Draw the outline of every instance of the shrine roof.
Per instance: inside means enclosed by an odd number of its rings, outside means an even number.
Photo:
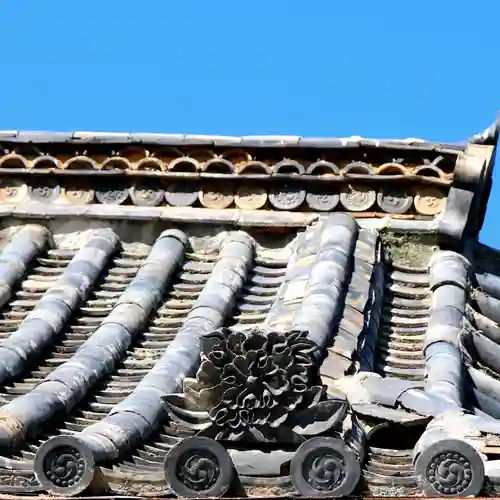
[[[419,496],[424,474],[416,455],[431,418],[466,408],[482,418],[500,418],[498,390],[500,327],[500,268],[495,250],[476,243],[490,194],[498,124],[458,145],[412,139],[403,140],[307,138],[291,136],[233,137],[163,134],[0,132],[0,494],[181,496],[190,481],[206,481],[193,468],[184,484],[170,464],[182,458],[182,443],[213,441],[210,450],[238,476],[238,496],[306,495],[312,483],[297,480],[298,443],[314,443],[314,435],[346,444],[348,461],[337,493]],[[263,397],[250,366],[258,353],[269,357],[258,366],[280,372]],[[214,388],[224,385],[235,398],[216,412],[210,402]],[[458,386],[453,372],[464,365],[473,382]],[[262,426],[240,447],[226,444],[247,435],[251,422]],[[298,441],[279,447],[279,437],[292,429]],[[465,478],[460,491],[478,491],[483,485]],[[442,371],[428,349],[438,343],[435,355],[446,360]],[[227,362],[223,376],[217,370],[218,355]],[[216,426],[220,436],[202,434]],[[462,328],[464,345],[453,336]],[[307,365],[307,374],[292,371]],[[227,492],[214,488],[215,497]],[[244,404],[234,394],[245,394]],[[478,458],[461,448],[466,457]]]

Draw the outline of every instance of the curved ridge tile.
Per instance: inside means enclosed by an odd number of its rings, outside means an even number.
[[[375,356],[377,345],[378,333],[382,316],[383,298],[383,294],[385,283],[385,274],[381,263],[375,265],[370,283],[369,297],[365,307],[365,325],[361,335],[361,342],[359,352],[359,370],[372,372],[375,367]]]
[[[318,234],[321,229],[321,224],[316,224],[298,235],[291,257],[288,263],[283,281],[277,293],[276,299],[265,319],[264,324],[267,331],[284,331],[291,328],[292,322],[297,310],[305,295],[307,280],[308,280],[311,268],[316,258],[316,253],[317,249],[314,242],[317,242]]]
[[[307,282],[305,296],[293,320],[293,329],[307,331],[308,337],[318,345],[325,346],[330,343],[332,328],[337,322],[345,297],[346,285],[352,269],[353,249],[358,233],[358,225],[353,218],[344,214],[337,214],[326,219],[319,235],[316,258]]]
[[[131,448],[155,429],[163,415],[163,407],[160,396],[177,391],[183,379],[195,370],[200,358],[200,341],[202,336],[220,327],[234,306],[234,301],[243,285],[253,258],[254,248],[254,241],[244,233],[237,232],[232,234],[223,245],[210,277],[173,341],[153,367],[138,384],[132,393],[114,408],[107,417],[72,437],[76,448],[81,442],[85,448],[91,450],[94,458],[98,463],[114,459]]]
[[[500,277],[488,272],[484,271],[480,271],[475,273],[475,277],[481,291],[495,298],[496,299],[500,299]]]
[[[47,290],[55,284],[75,254],[78,249],[73,249],[52,247],[52,241],[30,263],[26,272],[18,285],[14,286],[12,295],[0,310],[0,345],[17,330],[30,312],[37,304]],[[3,399],[0,395],[0,404],[4,403]]]
[[[354,371],[358,368],[357,360],[362,351],[365,358],[370,357],[369,346],[375,346],[376,336],[372,335],[378,328],[383,287],[379,281],[380,275],[380,267],[378,263],[378,254],[379,240],[378,233],[367,229],[360,229],[355,245],[352,272],[347,286],[344,306],[342,314],[336,321],[338,325],[334,334],[333,340],[330,344],[327,356],[320,369],[321,376],[334,380]]]
[[[20,376],[16,377],[0,388],[0,402],[4,404],[32,390],[50,373],[58,366],[69,360],[74,354],[94,332],[111,311],[125,289],[130,283],[148,254],[150,247],[145,248],[135,245],[122,244],[110,258],[106,267],[100,275],[86,299],[78,308],[53,342],[46,348],[41,356],[27,367]],[[30,300],[34,307],[37,298]]]
[[[500,420],[500,384],[498,377],[500,370],[500,327],[496,322],[470,308],[466,311],[475,329],[470,329],[465,332],[462,341],[464,356],[468,364],[469,385],[468,386],[470,399],[469,403],[489,416]]]
[[[468,373],[471,381],[470,388],[474,397],[477,408],[478,408],[487,415],[496,419],[500,419],[500,381],[495,379],[479,370],[473,367],[468,367]]]
[[[12,288],[22,277],[25,274],[27,266],[30,262],[41,250],[45,245],[49,237],[49,230],[42,226],[32,225],[28,225],[22,227],[11,239],[9,243],[5,246],[0,255],[0,308],[9,300],[12,292]]]
[[[68,410],[84,397],[88,390],[101,378],[112,370],[117,362],[122,358],[135,335],[140,331],[150,314],[161,298],[164,290],[183,257],[187,237],[179,231],[165,231],[154,244],[148,256],[139,269],[136,276],[122,294],[111,311],[92,335],[76,352],[70,359],[58,367],[31,391],[2,407],[0,415],[0,445],[4,448],[12,448],[31,434],[58,411],[63,409]],[[110,240],[107,249],[111,252],[116,242]]]
[[[426,392],[440,397],[460,407],[462,406],[462,361],[458,341],[465,312],[466,298],[468,290],[468,275],[469,263],[467,259],[460,254],[449,251],[437,251],[431,258],[429,275],[430,285],[433,295],[430,316],[424,339],[424,347],[426,374]]]
[[[206,253],[205,249],[200,249],[199,253],[186,252],[184,261],[175,275],[161,300],[161,304],[150,317],[147,327],[134,338],[126,353],[112,372],[99,381],[86,395],[84,399],[73,407],[61,421],[50,421],[33,439],[29,439],[11,456],[31,466],[40,446],[46,439],[59,434],[70,434],[81,431],[86,427],[106,417],[112,407],[128,396],[174,338],[178,329],[189,312],[188,308],[179,308],[186,302],[196,299],[210,275],[219,249]],[[86,304],[92,306],[96,301],[91,297],[104,297],[110,308],[99,308],[99,316],[86,317],[89,319],[97,318],[99,323],[105,318],[135,275],[146,258],[148,254],[134,245],[124,247],[113,256],[112,268],[103,273]],[[71,328],[79,328],[79,321],[85,317],[86,312],[68,323],[67,332],[57,345],[65,351],[68,340],[64,340],[69,334],[70,350],[73,354],[95,330],[96,326],[87,334],[76,334],[76,339]],[[21,390],[30,390],[49,374],[53,368],[45,372],[44,365],[38,365],[36,372],[28,373]],[[130,266],[130,279],[125,280],[119,287],[121,292],[114,287],[112,292],[102,290],[102,286],[106,287],[113,282],[121,266]],[[189,292],[182,291],[182,287],[190,277],[196,276],[200,270],[204,272],[202,280],[196,279],[196,289]],[[56,351],[57,360],[66,361]],[[101,304],[103,299],[98,299]],[[17,379],[14,386],[18,384]]]
[[[379,237],[378,232],[365,229],[361,229],[355,246],[352,272],[348,286],[342,318],[340,319],[338,331],[333,341],[333,347],[329,350],[347,357],[353,364],[353,370],[357,370],[358,366],[354,364],[361,352],[367,345],[367,337],[371,338],[378,328],[381,315],[381,301],[383,293],[383,277],[380,272],[379,255]],[[347,339],[348,350],[344,347]]]
[[[478,329],[481,330],[484,335],[497,344],[500,344],[500,326],[496,322],[485,316],[484,316],[471,308],[469,310],[475,324]]]
[[[487,294],[480,290],[474,290],[473,297],[474,300],[480,313],[497,323],[500,323],[500,300],[494,297]]]
[[[469,349],[469,354],[472,350],[475,358],[477,356],[481,364],[497,374],[500,374],[500,346],[478,331],[473,331],[468,334],[466,339]]]
[[[423,491],[429,496],[477,496],[484,485],[484,468],[483,461],[475,446],[470,445],[470,432],[477,433],[480,429],[495,428],[496,422],[469,415],[464,415],[461,411],[464,393],[463,378],[463,364],[460,351],[459,338],[463,325],[468,287],[469,262],[463,255],[449,251],[437,251],[430,260],[430,285],[433,292],[433,297],[429,324],[425,335],[424,348],[426,363],[426,393],[452,405],[431,421],[419,439],[414,450],[414,463],[417,472],[423,480]],[[447,457],[452,457],[458,480],[451,487],[446,468],[452,466]],[[469,427],[468,423],[475,421],[481,423],[479,427]]]
[[[64,325],[80,302],[85,299],[118,243],[118,238],[112,230],[104,229],[96,232],[87,244],[76,253],[62,274],[53,286],[43,295],[34,308],[26,317],[18,328],[0,347],[0,383],[21,373],[27,362],[38,353],[40,349],[49,344]]]

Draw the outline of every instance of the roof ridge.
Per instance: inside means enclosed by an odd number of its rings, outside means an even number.
[[[47,131],[13,130],[0,130],[0,142],[43,143],[134,143],[140,143],[174,145],[197,145],[209,144],[219,146],[239,146],[243,145],[257,147],[299,146],[316,147],[336,147],[356,144],[376,146],[380,144],[403,144],[408,145],[431,144],[455,147],[464,146],[467,141],[450,142],[446,141],[436,141],[413,137],[399,138],[377,138],[354,135],[342,137],[326,136],[304,136],[289,134],[259,134],[237,135],[163,133],[135,132],[121,132],[77,131],[69,132]]]

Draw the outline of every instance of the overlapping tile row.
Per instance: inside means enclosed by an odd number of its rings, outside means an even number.
[[[78,171],[101,172],[120,170],[126,172],[157,172],[239,174],[249,173],[266,175],[285,174],[345,175],[349,173],[383,175],[418,175],[446,180],[453,171],[459,150],[436,151],[407,148],[406,154],[399,154],[399,159],[391,160],[391,154],[397,154],[397,146],[393,151],[385,152],[367,149],[360,151],[351,151],[325,146],[321,148],[285,149],[277,147],[262,148],[202,147],[181,148],[169,147],[148,148],[139,145],[122,147],[118,145],[89,145],[86,154],[78,154],[77,148],[66,147],[65,151],[54,145],[38,145],[20,145],[2,146],[0,156],[0,169],[6,172],[14,171],[23,172],[37,171],[41,172]]]
[[[18,376],[33,359],[38,356],[43,349],[52,343],[81,301],[85,301],[90,291],[117,245],[118,239],[111,230],[98,230],[88,243],[77,252],[54,284],[50,286],[33,308],[26,316],[17,329],[5,340],[0,348],[0,380],[4,382]],[[2,445],[7,445],[3,440],[3,432],[0,431]]]
[[[280,288],[265,321],[266,329],[284,331],[291,329],[303,329],[309,331],[312,338],[321,345],[330,345],[333,340],[329,333],[336,328],[344,307],[344,300],[348,300],[348,306],[357,307],[363,309],[368,298],[369,281],[362,284],[362,272],[363,258],[374,259],[373,255],[376,235],[367,230],[359,230],[354,220],[347,216],[338,214],[318,223],[298,235]],[[370,248],[361,248],[366,244]]]
[[[376,340],[380,317],[381,278],[379,266],[379,248],[380,244],[377,233],[369,230],[360,229],[352,253],[351,272],[346,289],[345,303],[337,321],[335,333],[328,346],[326,358],[321,367],[321,375],[324,383],[328,385],[329,381],[338,379],[363,369],[371,371],[373,362],[373,350]]]
[[[101,346],[105,345],[103,339],[106,332],[103,325],[107,324],[108,336],[112,338],[118,338],[118,330],[116,318],[126,310],[130,313],[132,309],[127,301],[133,292],[131,282],[134,277],[134,287],[139,288],[140,283],[139,279],[144,279],[145,266],[151,265],[154,255],[153,250],[159,251],[155,246],[148,258],[143,244],[138,248],[133,245],[128,245],[118,252],[108,269],[97,283],[90,300],[80,310],[80,314],[70,322],[65,334],[54,346],[50,352],[48,361],[40,363],[34,372],[29,373],[25,379],[15,384],[9,392],[15,394],[28,392],[27,397],[44,384],[46,380],[57,376],[57,370],[68,369],[68,361],[75,362],[81,353],[84,344],[88,347],[94,345]],[[76,407],[68,416],[60,432],[69,432],[82,424],[77,417],[83,409]],[[19,459],[31,460],[37,448],[36,444],[29,443],[28,448],[21,450]],[[91,410],[94,404],[101,413],[106,405],[101,405],[95,400],[96,394],[92,392],[87,399],[86,409]],[[140,353],[138,348],[139,353],[133,350],[127,356],[132,359]],[[122,350],[127,346],[126,337],[122,342]],[[118,366],[118,373],[121,365],[127,361],[123,358]],[[94,333],[98,334],[90,340],[89,339]],[[100,391],[95,391],[98,399]],[[55,374],[50,372],[56,368]],[[89,389],[89,383],[84,388]],[[19,402],[19,398],[12,403]],[[66,411],[72,409],[67,406]]]
[[[311,267],[315,260],[317,249],[317,244],[321,229],[322,224],[320,223],[313,226],[307,230],[298,234],[286,268],[282,283],[277,291],[275,299],[268,313],[264,322],[264,326],[267,330],[284,331],[291,329],[294,317],[305,296],[307,282],[311,271]]]
[[[46,294],[44,301],[32,302],[31,307],[43,305],[53,297],[71,299],[78,292],[86,296],[89,287],[96,285],[89,301],[77,311],[62,337],[54,335],[55,342],[38,366],[28,366],[23,377],[4,387],[4,399],[11,402],[4,406],[4,438],[15,446],[17,437],[24,440],[27,434],[36,433],[38,438],[46,439],[50,434],[36,432],[48,415],[61,410],[61,400],[65,398],[65,408],[68,412],[97,380],[112,370],[114,362],[120,361],[130,340],[130,330],[140,328],[146,317],[144,291],[152,290],[161,295],[162,290],[155,286],[165,269],[166,253],[154,248],[145,262],[144,245],[139,245],[141,251],[134,251],[133,245],[122,249],[98,281],[89,279],[89,273],[95,269],[87,264],[100,265],[99,255],[90,255],[88,250],[102,246],[104,236],[116,237],[109,231],[100,232],[70,263],[64,276]],[[123,386],[133,386],[148,370],[141,367],[141,355],[146,357],[149,368],[152,364],[147,354],[157,357],[174,335],[169,327],[179,322],[190,302],[186,297],[193,297],[209,276],[214,256],[203,253],[197,255],[189,254],[179,281],[171,291],[173,298],[167,300],[151,323],[149,330],[142,339],[144,347],[129,351],[126,357],[111,377],[111,386],[114,378],[117,385],[108,392],[117,391],[123,399]],[[4,464],[9,463],[21,471],[14,483],[22,483],[36,489],[36,481],[29,481],[26,474],[29,469],[34,470],[31,461],[38,447],[36,441],[31,441],[28,436],[28,447],[12,460],[2,459]],[[110,409],[106,403],[99,404],[98,390],[72,412],[77,415],[90,404],[90,420],[105,416]],[[38,424],[34,427],[7,424],[17,419],[17,409],[27,425],[37,411]],[[71,414],[59,432],[71,432]],[[51,405],[40,405],[46,396],[56,398]],[[186,244],[185,236],[174,234],[173,240],[179,244],[179,237]],[[66,263],[75,251],[65,250]],[[165,327],[162,318],[173,323]],[[8,449],[8,442],[2,442],[4,451]],[[67,283],[75,285],[76,292],[69,288]],[[72,380],[77,382],[77,387],[69,387]],[[92,367],[92,363],[101,360],[100,365]],[[118,402],[112,398],[111,408]],[[83,365],[77,358],[84,356]],[[37,399],[37,405],[33,405],[33,399]],[[103,400],[107,396],[104,388]],[[20,411],[26,406],[27,412]],[[83,261],[86,256],[91,261]],[[82,425],[76,421],[73,425]]]
[[[42,154],[33,151],[22,154],[23,147],[0,157],[0,171],[4,174],[0,186],[0,202],[13,205],[25,202],[83,205],[89,204],[190,207],[198,206],[221,210],[226,209],[331,212],[337,210],[366,213],[375,212],[402,215],[434,216],[443,211],[457,156],[455,151],[443,156],[431,151],[425,153],[411,152],[405,160],[394,161],[390,154],[376,155],[367,161],[367,153],[360,154],[361,162],[355,156],[336,153],[329,150],[293,152],[289,155],[280,150],[198,149],[182,152],[173,148],[161,149],[154,153],[140,147],[126,149],[114,155],[102,148],[84,155],[68,156],[68,151],[56,154]]]
[[[453,251],[437,250],[430,259],[429,284],[432,294],[432,303],[429,320],[424,339],[425,375],[425,395],[432,400],[439,401],[443,408],[429,423],[417,442],[413,451],[413,458],[416,470],[423,483],[423,492],[429,496],[477,496],[484,485],[484,468],[482,459],[477,451],[468,442],[469,429],[460,415],[461,411],[465,404],[464,368],[460,346],[461,337],[464,332],[465,307],[469,290],[469,261],[462,255]]]
[[[152,249],[115,244],[108,257],[107,266],[101,266],[100,279],[88,280],[93,291],[86,290],[87,301],[77,306],[71,320],[64,325],[36,365],[30,365],[4,387],[4,415],[17,425],[3,427],[4,456],[0,461],[6,470],[2,476],[6,491],[16,491],[14,484],[22,484],[32,490],[64,491],[74,494],[84,489],[92,478],[93,463],[116,461],[113,470],[104,470],[108,483],[128,481],[131,471],[152,475],[152,481],[161,470],[165,454],[183,436],[177,434],[175,425],[162,423],[161,394],[175,391],[183,377],[199,362],[199,336],[225,324],[237,329],[245,324],[254,326],[272,315],[272,306],[285,288],[282,281],[297,259],[284,260],[282,251],[260,250],[246,233],[230,233],[217,252],[186,252],[187,239],[180,232],[161,235]],[[358,228],[353,220],[344,216],[337,216],[301,235],[290,247],[297,249],[313,233],[322,250],[315,264],[312,258],[304,293],[305,303],[298,302],[291,321],[297,328],[305,328],[326,344],[331,327],[342,310]],[[86,465],[73,479],[60,479],[40,457],[54,457],[58,450],[73,451],[76,462]],[[248,323],[241,321],[242,305],[256,303],[255,297],[262,297],[269,302],[269,308]],[[146,327],[144,315],[160,295],[161,271],[172,279],[162,304],[151,317]],[[318,309],[325,317],[311,324],[307,308],[316,307],[336,290],[338,295],[334,303]],[[324,284],[329,277],[340,282],[325,295]],[[155,295],[153,302],[148,303],[144,293]],[[177,266],[180,272],[176,278],[171,275]],[[336,256],[342,260],[341,265],[331,259]],[[8,447],[13,448],[13,453],[7,455]]]
[[[470,259],[471,267],[466,287],[463,286],[463,280],[457,280],[466,293],[466,300],[455,301],[455,308],[459,303],[465,310],[465,316],[458,340],[458,346],[466,367],[466,371],[461,382],[465,389],[461,403],[468,411],[457,418],[450,416],[439,421],[422,435],[421,440],[424,444],[433,440],[455,438],[459,445],[455,447],[459,455],[462,474],[466,475],[458,491],[467,493],[472,487],[476,492],[482,488],[486,477],[493,495],[498,486],[500,478],[500,465],[496,454],[500,440],[500,317],[498,310],[500,303],[500,275],[498,265],[498,251],[476,243],[467,255]],[[456,381],[458,376],[448,369],[449,377]],[[455,271],[455,285],[459,274]]]
[[[429,395],[434,396],[453,404],[459,409],[462,405],[463,392],[462,363],[459,341],[463,325],[467,297],[469,290],[469,262],[463,255],[449,251],[436,251],[432,257],[430,264],[429,282],[432,293],[432,305],[424,341],[424,352],[426,367],[426,391]]]
[[[423,357],[423,340],[427,325],[430,305],[430,291],[428,287],[428,267],[411,267],[400,262],[386,260],[379,261],[374,278],[378,286],[375,293],[375,302],[378,307],[373,311],[378,320],[373,334],[368,337],[370,344],[371,363],[362,363],[363,370],[367,372],[375,371],[386,378],[422,381],[424,377],[425,361]],[[371,418],[389,418],[387,422],[378,424],[382,428],[395,435],[382,440],[380,437],[374,445],[369,439],[366,461],[363,470],[363,477],[366,489],[375,495],[380,495],[382,490],[387,495],[413,495],[418,493],[419,480],[414,469],[412,458],[413,454],[411,439],[406,439],[412,429],[394,424],[389,413],[385,415],[376,410]],[[397,439],[398,431],[402,437]],[[406,443],[409,449],[403,449]]]
[[[49,426],[43,434],[37,440],[30,441],[12,458],[24,461],[23,467],[33,470],[32,461],[41,444],[54,435],[71,435],[79,432],[105,418],[111,410],[133,391],[145,375],[152,369],[162,353],[172,341],[210,276],[218,250],[214,247],[211,251],[187,252],[177,275],[173,278],[161,305],[151,317],[147,328],[133,340],[126,354],[117,365],[115,370],[88,392],[84,400],[63,417],[59,426]],[[129,272],[123,283],[113,285],[113,289],[119,288],[122,293],[137,273],[137,269],[146,256],[143,249],[133,249],[129,248],[124,256],[120,255],[115,264],[133,262],[136,266],[135,272]],[[114,301],[110,299],[110,308],[118,297]],[[39,490],[43,488],[35,481]]]
[[[381,491],[389,490],[385,495],[398,496],[412,496],[420,493],[420,481],[415,470],[413,462],[412,428],[395,424],[390,419],[378,425],[386,428],[385,439],[378,439],[376,445],[371,438],[367,447],[367,457],[363,469],[363,477],[365,489],[375,496],[379,496]]]
[[[430,492],[433,484],[422,465],[435,458],[435,444],[444,442],[438,418],[424,430],[431,417],[461,410],[467,389],[471,391],[477,414],[496,416],[494,364],[496,350],[487,344],[498,332],[495,297],[498,278],[478,270],[474,279],[481,284],[466,307],[468,262],[462,255],[438,250],[430,261],[430,270],[382,260],[384,242],[376,231],[361,229],[350,215],[336,213],[301,232],[285,246],[264,247],[246,232],[231,231],[193,241],[181,230],[168,230],[160,234],[152,246],[121,242],[111,229],[92,230],[79,249],[56,247],[44,228],[19,230],[4,248],[6,259],[22,234],[43,235],[27,254],[23,273],[12,282],[4,312],[22,306],[26,309],[0,348],[0,353],[22,352],[7,374],[0,393],[0,491],[13,493],[23,491],[75,495],[87,490],[118,494],[173,493],[165,476],[165,457],[178,444],[194,436],[206,426],[204,412],[179,405],[180,414],[165,416],[163,398],[194,389],[182,381],[194,375],[200,362],[202,337],[226,326],[232,331],[258,329],[264,335],[302,331],[320,349],[313,352],[324,385],[346,423],[345,443],[337,451],[354,462],[346,469],[349,491],[380,493],[388,488],[392,494],[420,494],[422,475]],[[273,484],[278,494],[298,493],[296,465],[289,475],[281,469],[299,453],[277,449],[265,460],[248,463],[244,451],[231,450],[231,458],[238,473],[242,493],[256,494]],[[460,350],[470,356],[468,371],[474,386],[456,376],[462,367]],[[476,455],[463,448],[464,437],[453,436],[452,451],[475,460]],[[471,482],[461,482],[461,491],[477,491],[480,475]],[[15,344],[21,336],[31,335],[36,344]],[[36,297],[25,284],[41,282]],[[443,497],[452,494],[442,485],[435,491]],[[368,430],[374,421],[383,434]],[[418,441],[416,454],[410,447]]]
[[[238,295],[241,291],[251,268],[254,255],[254,241],[244,233],[235,233],[223,244],[212,271],[173,340],[153,366],[127,398],[113,408],[108,417],[101,422],[85,429],[79,437],[86,443],[93,446],[94,456],[105,461],[118,458],[126,452],[132,452],[131,462],[125,461],[115,467],[114,471],[105,471],[106,476],[110,476],[111,480],[118,475],[122,482],[131,480],[127,472],[133,470],[154,475],[163,462],[166,451],[179,440],[180,436],[173,435],[169,443],[165,444],[163,438],[164,429],[161,423],[163,412],[160,396],[180,390],[184,376],[191,373],[199,363],[200,351],[200,336],[221,326],[229,319]],[[96,443],[103,443],[97,436],[106,433],[113,440],[114,450],[99,449],[93,443],[94,435]],[[117,442],[111,432],[112,428],[121,429],[121,433],[128,433],[126,442]],[[152,460],[145,460],[143,455],[149,455]]]
[[[420,494],[419,483],[419,479],[414,470],[412,449],[389,449],[372,446],[367,449],[367,459],[363,471],[363,477],[366,483],[368,492],[376,496],[417,496]]]
[[[25,275],[18,288],[14,290],[14,294],[8,302],[4,304],[1,314],[2,318],[0,322],[2,334],[2,339],[6,339],[17,330],[28,314],[51,286],[53,286],[67,266],[78,249],[64,248],[50,248],[41,252],[39,257],[35,258]]]
[[[472,328],[468,329],[463,340],[469,361],[468,372],[471,381],[469,397],[471,405],[478,411],[483,412],[495,418],[500,419],[500,384],[499,380],[500,367],[500,276],[496,262],[498,252],[484,247],[479,247],[476,251],[471,293],[467,310],[467,315]]]
[[[138,333],[131,343],[125,354],[113,372],[102,380],[94,389],[88,392],[84,400],[69,413],[58,432],[62,434],[69,434],[82,431],[87,427],[106,417],[110,410],[132,392],[140,381],[154,365],[162,353],[173,340],[177,331],[188,313],[190,305],[195,301],[210,274],[215,256],[208,254],[199,254],[187,252],[183,263],[179,264],[179,269],[175,276],[167,286],[168,290],[160,306],[151,316],[147,326],[143,331]],[[30,446],[31,450],[37,451],[37,447]]]
[[[311,266],[309,276],[305,288],[304,297],[299,306],[292,322],[292,329],[308,332],[308,337],[319,346],[327,346],[331,344],[333,330],[343,309],[346,291],[352,270],[354,245],[358,236],[358,227],[356,222],[350,217],[346,215],[337,215],[329,218],[324,221],[320,230],[314,262]]]
[[[123,491],[123,483],[127,483],[128,491],[142,492],[146,481],[157,493],[168,491],[168,486],[165,482],[164,473],[164,463],[167,452],[188,435],[174,422],[166,421],[146,440],[141,443],[130,455],[122,460],[111,469],[103,469],[107,484],[117,492]],[[239,295],[235,294],[236,303],[233,313],[228,312],[225,323],[235,330],[250,328],[260,325],[266,314],[259,313],[245,322],[241,321],[241,305],[251,304],[257,301],[274,299],[276,291],[276,274],[272,271],[282,268],[284,264],[283,258],[278,255],[276,259],[272,259],[273,252],[267,250],[260,252],[256,246],[253,262],[249,262],[248,272],[246,278],[241,286]],[[188,412],[193,417],[196,421],[196,412]],[[251,258],[249,253],[244,260]],[[237,317],[239,323],[233,324]],[[272,281],[268,279],[271,272]],[[192,433],[196,428],[196,424],[194,424]]]
[[[429,318],[429,311],[431,296],[428,280],[428,267],[416,267],[394,262],[385,262],[385,287],[383,295],[383,304],[381,326],[378,333],[376,371],[383,376],[401,378],[412,380],[423,380],[425,364],[423,353],[424,338]]]
[[[2,342],[15,332],[28,313],[34,303],[38,301],[50,285],[54,283],[67,265],[74,252],[70,250],[51,248],[51,244],[48,231],[44,227],[27,225],[21,227],[4,249],[0,255],[2,270],[2,288],[0,316],[0,338]]]
[[[51,345],[43,351],[43,357],[38,359],[34,367],[30,366],[24,373],[13,381],[9,381],[1,390],[1,400],[5,403],[32,390],[47,376],[60,365],[64,363],[71,358],[89,337],[93,334],[100,324],[112,310],[120,296],[137,272],[145,257],[144,249],[145,245],[132,245],[120,246],[112,256],[94,286],[88,298],[73,314],[71,318]],[[31,308],[35,307],[37,300],[32,300],[30,304]]]
[[[286,275],[289,259],[283,256],[283,250],[268,250],[260,253],[258,248],[252,269],[240,293],[234,310],[228,323],[233,330],[239,330],[251,328],[260,327],[268,320],[270,312],[276,301]]]
[[[146,268],[152,266],[151,259],[157,249],[154,246],[148,259],[138,271],[136,276],[92,335],[78,349],[69,359],[65,360],[41,380],[35,382],[35,388],[18,397],[2,407],[3,424],[2,439],[2,449],[17,448],[19,440],[25,441],[26,437],[34,437],[42,425],[61,410],[69,411],[103,375],[112,370],[115,364],[123,355],[130,342],[130,338],[146,319],[157,298],[151,296],[154,290],[158,296],[162,289],[157,290],[148,282],[146,292],[145,273],[152,272]],[[101,260],[108,257],[106,250],[113,250],[118,240],[113,233],[107,232],[110,237],[107,241],[101,236],[92,238],[87,247],[92,249],[96,248],[102,252]],[[80,250],[66,270],[75,273],[77,269],[72,269],[72,264],[78,261]],[[87,286],[93,286],[96,277],[91,281],[88,276],[83,276],[87,282]],[[99,262],[98,255],[88,256]],[[162,274],[156,269],[156,275],[161,278]],[[106,249],[98,248],[96,243]]]
[[[344,216],[335,216],[303,232],[296,240],[293,255],[286,270],[284,281],[278,292],[276,300],[264,324],[270,335],[277,330],[306,331],[310,339],[320,345],[327,346],[331,341],[331,333],[340,318],[351,274],[355,243],[358,233],[358,227],[352,218]],[[175,415],[150,440],[143,442],[130,458],[112,469],[104,471],[108,484],[113,485],[114,491],[121,492],[120,485],[126,481],[129,491],[139,492],[143,490],[145,480],[157,494],[164,492],[166,487],[163,472],[165,456],[173,447],[187,437],[193,437],[203,424],[202,412],[183,408],[178,422]],[[261,464],[255,466],[253,473],[248,477],[240,476],[240,481],[247,491],[254,490],[259,483],[265,484],[270,480],[267,476],[269,471]],[[271,479],[279,488],[290,488],[290,478],[277,476]],[[238,463],[239,455],[231,453],[237,470],[245,470],[244,463]],[[358,479],[354,479],[353,489]],[[355,455],[349,450],[354,460]]]
[[[0,255],[0,307],[3,307],[7,301],[12,297],[13,290],[24,276],[28,266],[32,261],[46,246],[48,238],[48,232],[44,227],[34,225],[21,227],[2,251]]]
[[[500,420],[500,390],[498,356],[498,347],[500,343],[500,327],[497,322],[469,307],[468,314],[474,327],[473,331],[469,332],[466,344],[467,348],[467,354],[470,358],[470,365],[467,370],[470,380],[469,401],[477,414],[486,414]]]

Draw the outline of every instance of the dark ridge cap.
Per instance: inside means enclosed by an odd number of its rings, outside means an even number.
[[[493,123],[487,128],[481,132],[473,135],[469,140],[470,143],[485,145],[492,145],[496,147],[498,141],[500,130],[500,113],[498,113],[497,117]]]
[[[210,146],[233,147],[271,148],[294,147],[343,149],[360,147],[418,149],[448,149],[450,153],[463,150],[467,143],[445,143],[425,140],[418,138],[390,139],[366,138],[355,136],[342,138],[320,137],[304,137],[293,135],[260,135],[238,136],[225,136],[205,134],[184,134],[138,133],[88,132],[84,131],[68,132],[3,130],[0,134],[0,143],[35,144],[46,144],[50,143],[63,144],[140,144],[166,146]]]

